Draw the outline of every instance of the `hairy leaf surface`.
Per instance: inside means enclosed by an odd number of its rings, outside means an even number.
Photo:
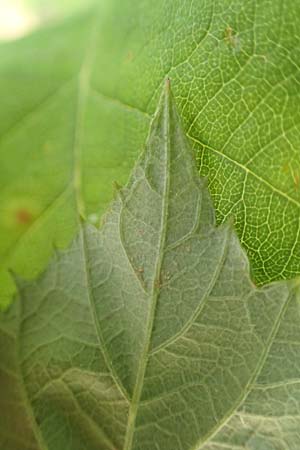
[[[300,2],[289,0],[232,0],[99,0],[91,12],[35,34],[21,41],[0,46],[1,100],[0,123],[0,290],[0,303],[8,302],[13,288],[7,267],[26,277],[36,275],[49,259],[53,243],[60,247],[66,246],[75,235],[77,211],[96,223],[112,198],[114,180],[124,185],[140,149],[144,146],[148,128],[164,79],[170,77],[186,133],[199,157],[200,172],[208,178],[219,223],[231,215],[235,215],[238,234],[248,253],[255,280],[261,283],[280,278],[291,278],[300,272],[299,228],[300,180],[299,38]]]
[[[214,213],[205,183],[199,178],[191,150],[182,130],[168,82],[151,127],[145,151],[135,168],[128,185],[120,191],[106,216],[101,231],[87,224],[80,224],[80,232],[70,248],[57,254],[44,274],[33,282],[19,281],[19,297],[0,320],[0,449],[13,450],[221,450],[225,448],[288,450],[300,448],[300,437],[299,296],[297,282],[277,282],[259,289],[250,281],[248,261],[230,222],[216,228]]]

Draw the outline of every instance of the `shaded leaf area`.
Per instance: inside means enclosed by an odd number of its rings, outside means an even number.
[[[255,287],[249,277],[248,261],[230,222],[216,229],[213,209],[205,183],[199,178],[191,150],[183,133],[168,82],[151,127],[145,151],[135,168],[127,186],[118,193],[105,218],[101,231],[91,225],[81,224],[79,233],[71,247],[58,253],[42,276],[31,282],[18,281],[19,297],[0,319],[0,447],[9,450],[220,450],[226,448],[288,450],[299,448],[300,375],[299,358],[299,282],[276,282],[262,288]]]
[[[65,247],[75,235],[77,211],[96,224],[113,196],[113,181],[124,184],[146,139],[149,122],[155,110],[160,91],[166,77],[170,77],[184,127],[197,155],[201,174],[208,177],[218,223],[224,222],[230,215],[235,215],[237,233],[247,251],[255,280],[262,283],[281,278],[291,278],[299,274],[299,223],[300,181],[299,144],[300,140],[299,79],[299,2],[275,0],[254,1],[166,0],[155,1],[143,0],[100,0],[92,11],[36,33],[22,41],[0,46],[1,99],[0,124],[0,197],[1,205],[0,226],[0,304],[9,303],[14,287],[6,268],[12,269],[24,277],[34,277],[46,264],[52,252],[52,245]]]

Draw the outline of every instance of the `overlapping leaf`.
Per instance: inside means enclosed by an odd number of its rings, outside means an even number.
[[[9,302],[13,285],[9,279],[7,267],[26,277],[36,275],[46,264],[51,254],[52,244],[61,247],[66,246],[75,233],[78,210],[96,223],[112,197],[112,182],[125,183],[136,158],[145,141],[148,128],[164,78],[170,76],[186,132],[198,153],[201,174],[207,175],[219,223],[232,214],[236,217],[236,228],[251,260],[255,279],[261,283],[280,278],[290,278],[300,273],[299,252],[299,188],[300,184],[299,147],[300,138],[299,89],[299,2],[275,0],[252,1],[168,0],[99,0],[92,12],[40,32],[21,41],[0,47],[1,98],[0,125],[0,304]]]
[[[151,128],[145,152],[139,161],[126,188],[119,191],[100,231],[90,225],[80,224],[80,232],[70,248],[58,254],[44,274],[35,282],[19,282],[20,296],[0,319],[0,448],[10,450],[221,450],[225,448],[290,450],[299,448],[300,442],[299,294],[296,282],[278,282],[259,289],[250,281],[248,263],[231,223],[215,228],[213,210],[205,183],[199,179],[191,151],[185,137],[167,84]]]

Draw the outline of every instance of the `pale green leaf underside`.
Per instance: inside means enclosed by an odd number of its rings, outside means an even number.
[[[52,246],[66,246],[74,236],[79,211],[96,223],[112,197],[114,179],[124,185],[138,154],[143,146],[163,81],[169,75],[187,134],[198,154],[201,174],[207,176],[219,223],[231,215],[235,215],[237,232],[248,253],[255,279],[261,283],[282,277],[289,278],[300,273],[299,250],[300,165],[299,152],[300,133],[299,68],[300,52],[299,39],[300,3],[296,1],[211,0],[98,0],[96,10],[51,29],[41,31],[22,41],[0,46],[1,100],[0,123],[0,260],[0,294],[1,304],[9,300],[13,287],[7,272],[7,267],[26,277],[36,275],[47,262],[52,252]]]
[[[57,254],[45,273],[35,282],[19,282],[20,296],[0,319],[0,449],[12,450],[221,450],[225,448],[251,450],[297,450],[300,445],[300,367],[299,296],[296,282],[277,282],[262,288],[255,287],[249,277],[248,261],[231,224],[215,227],[213,210],[206,187],[198,176],[192,154],[182,128],[167,84],[151,127],[145,151],[134,170],[128,185],[120,191],[105,218],[105,223],[100,231],[90,225],[81,225],[79,234],[69,249]]]

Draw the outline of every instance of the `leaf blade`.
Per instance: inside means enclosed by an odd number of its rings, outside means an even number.
[[[0,319],[0,408],[9,412],[6,420],[0,424],[0,442],[9,450],[22,450],[25,444],[31,450],[95,450],[113,449],[134,450],[173,449],[183,450],[218,449],[244,440],[260,421],[264,445],[282,439],[276,425],[284,427],[284,441],[297,443],[289,415],[283,416],[270,428],[268,420],[272,399],[268,391],[280,382],[278,395],[291,384],[288,379],[299,380],[300,371],[294,361],[292,346],[300,341],[297,325],[299,294],[299,282],[277,282],[259,289],[250,280],[248,260],[230,223],[216,228],[212,206],[205,184],[198,177],[191,150],[185,138],[173,98],[167,85],[162,95],[156,115],[151,126],[148,142],[127,186],[118,193],[101,230],[89,225],[80,224],[80,232],[70,248],[58,254],[45,273],[35,282],[18,281],[21,296]],[[289,350],[282,373],[276,367],[283,339],[288,339]],[[28,424],[19,436],[15,434],[16,420]],[[24,382],[30,407],[20,396]],[[262,440],[253,440],[251,449],[259,450]],[[33,437],[36,427],[45,444]],[[259,409],[264,419],[256,419]],[[263,388],[265,402],[260,406]],[[143,234],[138,234],[142,223],[144,228]]]
[[[142,2],[100,2],[103,9],[99,22],[95,56],[83,121],[82,150],[80,161],[81,181],[77,181],[81,206],[96,223],[113,196],[112,180],[124,184],[138,154],[146,139],[148,126],[155,108],[160,89],[166,76],[170,77],[186,131],[198,155],[201,174],[208,177],[219,223],[234,213],[239,235],[248,252],[257,282],[262,283],[275,279],[292,277],[299,273],[299,162],[298,154],[299,128],[297,46],[299,7],[294,1],[283,4],[278,0],[272,4],[272,19],[267,3],[253,4],[236,1],[230,11],[221,1],[215,4],[205,1],[198,3],[165,0],[150,7],[146,0]],[[75,234],[77,207],[72,198],[64,216],[69,225],[65,228],[57,216],[42,226],[44,238],[33,231],[30,243],[25,237],[20,240],[26,243],[26,250],[17,242],[27,226],[17,217],[34,218],[68,185],[70,162],[65,158],[71,151],[76,104],[65,106],[77,97],[77,88],[57,104],[58,111],[43,110],[43,102],[67,81],[77,79],[96,10],[49,29],[43,30],[19,42],[1,46],[2,100],[1,133],[10,130],[0,142],[1,164],[1,179],[11,185],[0,192],[2,205],[0,251],[3,261],[1,275],[1,303],[8,303],[14,289],[6,269],[10,268],[24,276],[35,276],[50,258],[51,249],[45,236],[51,233],[55,245],[65,247]],[[6,257],[7,246],[16,245],[16,251],[10,258]],[[42,150],[46,140],[51,142],[46,158]],[[55,183],[51,175],[58,172],[63,176]],[[24,173],[23,161],[30,161],[30,169]],[[35,267],[27,263],[27,253]],[[44,161],[43,172],[37,160]],[[252,198],[258,201],[253,208]],[[41,109],[31,113],[40,104]],[[30,250],[37,241],[35,251]]]

